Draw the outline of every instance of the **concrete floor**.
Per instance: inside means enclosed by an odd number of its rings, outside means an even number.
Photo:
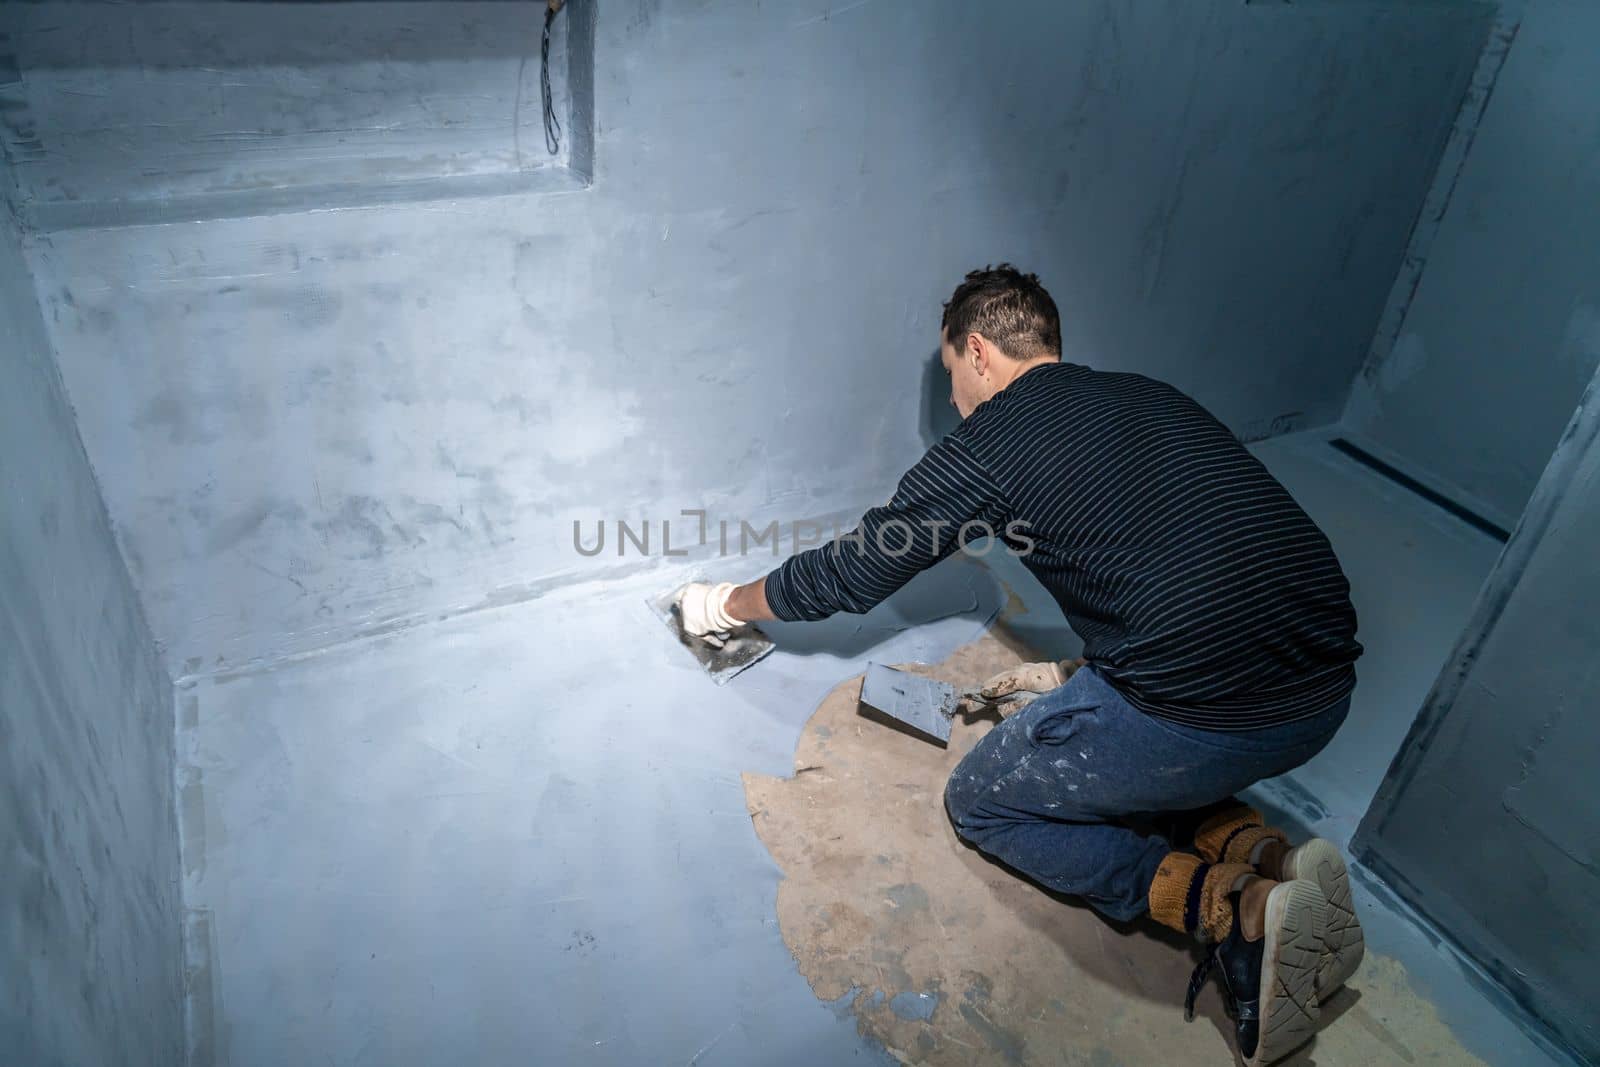
[[[725,688],[713,688],[643,607],[644,597],[673,582],[671,573],[564,589],[543,598],[333,650],[265,672],[191,682],[179,694],[182,807],[196,1050],[232,1067],[289,1063],[890,1063],[882,1048],[861,1038],[847,1009],[815,999],[775,924],[777,869],[747,818],[740,772],[787,775],[801,728],[826,692],[871,660],[935,662],[981,634],[1012,588],[1031,607],[1032,642],[1065,654],[1074,644],[1040,590],[1003,559],[992,568],[951,560],[866,618],[773,629],[784,649]],[[1334,452],[1319,432],[1266,442],[1257,450],[1329,532],[1352,578],[1367,651],[1350,725],[1317,762],[1262,790],[1262,801],[1327,835],[1346,841],[1454,638],[1499,547]],[[1373,950],[1399,959],[1468,1049],[1496,1064],[1548,1062],[1537,1047],[1488,1003],[1449,956],[1368,892],[1361,903]]]

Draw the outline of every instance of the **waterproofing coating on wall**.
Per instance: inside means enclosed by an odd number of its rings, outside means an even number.
[[[849,513],[878,500],[917,454],[940,303],[967,268],[1007,258],[1039,271],[1062,303],[1067,358],[1173,380],[1249,438],[1333,419],[1360,358],[1485,29],[1484,6],[1260,8],[1223,0],[1161,2],[691,5],[650,1],[596,6],[594,184],[583,191],[42,234],[32,247],[41,300],[133,573],[175,675],[229,670],[581,578],[634,561],[581,559],[571,548],[571,521],[658,518],[694,507],[759,522]],[[228,80],[289,79],[332,125],[391,123],[428,155],[416,101],[439,83],[426,53],[384,66],[386,93],[336,95],[342,38],[318,38],[319,5],[284,4],[249,47],[220,32],[205,60],[224,108]],[[436,56],[473,94],[498,94],[499,136],[511,147],[519,86],[513,64]],[[195,90],[195,70],[143,69],[134,130],[162,123],[172,92]],[[245,113],[232,136],[211,139],[213,174],[233,169],[271,123]],[[458,19],[472,4],[368,4],[366,19]],[[52,17],[111,55],[93,5],[71,5]],[[253,67],[278,34],[286,66]],[[39,127],[37,153],[73,153]],[[526,5],[502,4],[480,18],[515,18]]]
[[[1475,613],[1365,818],[1355,848],[1409,903],[1444,929],[1494,981],[1502,985],[1562,1042],[1587,1057],[1600,1056],[1600,986],[1590,964],[1598,948],[1592,905],[1600,892],[1600,811],[1593,784],[1593,757],[1600,731],[1591,712],[1600,691],[1600,670],[1594,655],[1600,636],[1593,605],[1600,576],[1594,565],[1594,547],[1600,537],[1600,383],[1599,378],[1585,393],[1517,529],[1482,592]]]
[[[1402,323],[1391,323],[1393,345],[1377,347],[1352,391],[1346,424],[1382,456],[1501,525],[1510,527],[1522,511],[1576,402],[1600,360],[1600,195],[1600,96],[1593,44],[1600,36],[1600,8],[1586,0],[1528,0],[1507,5],[1515,34],[1496,77],[1474,91],[1489,95],[1464,160],[1445,197],[1429,207],[1443,216],[1427,221],[1435,230]]]
[[[10,214],[0,210],[0,858],[0,1059],[17,1064],[182,1064],[183,1038],[178,851],[173,811],[172,692],[118,551],[53,361]]]

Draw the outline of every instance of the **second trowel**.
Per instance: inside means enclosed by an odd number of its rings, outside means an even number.
[[[861,703],[909,727],[918,734],[941,745],[948,744],[954,717],[965,699],[985,705],[1000,703],[983,699],[977,689],[959,690],[953,685],[876,663],[869,663],[864,676],[860,699]]]

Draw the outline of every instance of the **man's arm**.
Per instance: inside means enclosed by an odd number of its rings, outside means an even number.
[[[940,561],[967,541],[980,539],[986,532],[1001,533],[1009,511],[992,477],[957,435],[940,440],[902,479],[888,504],[870,509],[852,533],[792,557],[762,580],[735,589],[729,599],[729,614],[743,621],[821,619],[838,612],[865,613],[920,572]]]
[[[775,620],[776,616],[771,610],[766,597],[766,576],[755,581],[735,588],[730,595],[727,604],[727,613],[734,618],[746,623],[756,623]]]
[[[993,479],[963,442],[952,435],[935,445],[902,479],[888,504],[868,510],[854,532],[792,557],[762,579],[744,585],[696,583],[687,587],[678,606],[685,630],[694,636],[719,635],[742,624],[775,620],[796,621],[821,619],[838,612],[865,613],[924,569],[935,564],[968,541],[1001,532],[1009,512]]]

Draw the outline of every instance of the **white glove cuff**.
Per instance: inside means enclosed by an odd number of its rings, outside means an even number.
[[[706,616],[713,629],[719,631],[728,631],[739,627],[744,623],[729,614],[726,605],[735,586],[731,581],[714,585],[707,595]]]

